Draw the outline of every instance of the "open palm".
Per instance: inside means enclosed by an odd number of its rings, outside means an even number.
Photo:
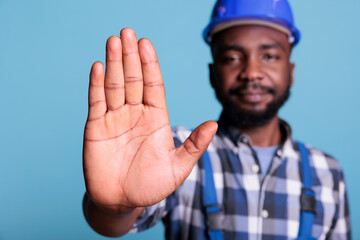
[[[85,180],[88,194],[96,204],[107,206],[120,206],[135,207],[152,205],[164,199],[180,185],[189,174],[197,160],[206,149],[216,130],[216,122],[207,122],[199,126],[184,143],[181,147],[175,149],[170,127],[165,100],[165,91],[159,65],[154,48],[148,39],[141,39],[138,43],[135,34],[131,29],[122,29],[121,37],[113,36],[108,39],[106,51],[106,70],[104,76],[104,68],[101,62],[94,63],[90,75],[89,100],[89,114],[85,129],[83,163]]]

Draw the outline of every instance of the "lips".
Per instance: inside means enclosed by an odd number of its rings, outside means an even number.
[[[236,98],[237,97],[244,102],[250,103],[253,104],[260,102],[261,102],[270,94],[266,91],[265,91],[257,89],[255,90],[248,90],[240,91],[236,94]]]
[[[276,91],[275,90],[275,89],[270,87],[264,86],[259,85],[261,84],[255,83],[250,83],[230,89],[229,94],[234,96],[244,103],[256,104],[262,101],[270,95],[274,95]]]

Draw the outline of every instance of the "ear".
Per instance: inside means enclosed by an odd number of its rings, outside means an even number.
[[[295,63],[291,63],[290,61],[289,65],[290,63],[290,87],[292,87],[294,83],[294,77]]]
[[[218,83],[216,75],[216,72],[215,67],[213,63],[211,63],[208,65],[209,69],[209,74],[211,86],[215,89],[217,89]]]

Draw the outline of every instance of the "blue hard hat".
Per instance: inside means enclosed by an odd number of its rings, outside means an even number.
[[[287,0],[218,0],[215,5],[210,22],[203,32],[203,39],[209,44],[214,34],[231,27],[241,25],[261,25],[270,27],[283,32],[288,35],[290,43],[294,46],[300,41],[300,31],[295,27],[294,20],[291,8]]]

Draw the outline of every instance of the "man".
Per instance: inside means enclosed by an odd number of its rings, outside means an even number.
[[[123,29],[119,37],[113,36],[108,39],[105,76],[103,65],[98,62],[93,65],[90,76],[89,101],[89,114],[85,129],[84,142],[84,171],[87,193],[84,198],[84,212],[87,220],[94,230],[106,236],[120,236],[130,231],[136,232],[146,229],[163,220],[166,227],[166,238],[172,239],[350,239],[350,226],[344,179],[338,163],[331,157],[313,148],[303,146],[292,139],[290,127],[278,117],[278,110],[287,99],[294,80],[294,64],[290,62],[291,49],[299,42],[300,34],[294,25],[290,8],[286,0],[219,0],[214,9],[212,20],[204,32],[204,40],[210,44],[214,63],[210,65],[210,79],[217,97],[224,108],[218,124],[211,121],[203,123],[192,132],[181,127],[171,130],[166,109],[164,87],[155,51],[148,39],[141,39],[138,43],[135,34],[131,29]]]

